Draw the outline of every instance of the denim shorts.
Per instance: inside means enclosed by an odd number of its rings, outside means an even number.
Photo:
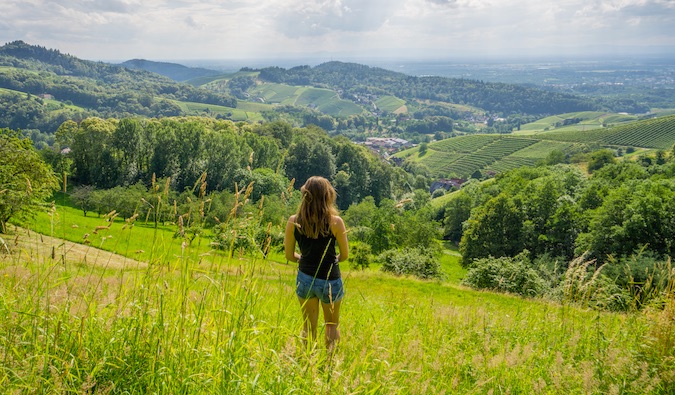
[[[299,298],[306,299],[317,298],[322,302],[326,304],[339,301],[344,297],[344,291],[343,282],[341,278],[333,280],[327,280],[315,278],[300,271],[298,271],[296,293]]]

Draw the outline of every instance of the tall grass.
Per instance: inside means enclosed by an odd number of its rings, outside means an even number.
[[[341,320],[342,340],[333,358],[329,360],[321,342],[309,350],[302,346],[300,308],[294,293],[294,266],[261,257],[241,257],[236,254],[204,254],[195,244],[175,239],[179,253],[163,254],[147,239],[147,249],[158,251],[148,261],[118,266],[114,254],[96,262],[70,256],[71,250],[36,233],[17,229],[15,234],[2,236],[10,252],[0,254],[0,387],[4,393],[160,393],[309,394],[326,393],[369,394],[407,393],[526,394],[666,394],[675,391],[673,340],[674,298],[668,298],[664,309],[651,310],[648,314],[616,314],[466,289],[452,283],[393,277],[373,270],[342,269],[346,287]],[[131,239],[139,227],[127,227]],[[55,244],[64,253],[53,254]]]

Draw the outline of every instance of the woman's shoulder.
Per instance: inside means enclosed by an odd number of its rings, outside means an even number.
[[[289,222],[295,223],[297,219],[297,215],[295,214],[291,215],[288,219],[288,223]]]
[[[331,218],[331,227],[344,227],[344,222],[342,218],[338,215],[332,215]]]

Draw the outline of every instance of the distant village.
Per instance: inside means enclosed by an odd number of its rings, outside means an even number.
[[[389,137],[368,137],[365,142],[364,145],[386,158],[391,160],[395,164],[400,166],[402,163],[402,159],[391,157],[391,155],[401,149],[412,147],[414,145],[405,139]],[[433,182],[430,187],[429,192],[433,194],[437,190],[441,189],[448,191],[458,190],[467,180],[459,178],[454,178],[446,179],[442,178]]]

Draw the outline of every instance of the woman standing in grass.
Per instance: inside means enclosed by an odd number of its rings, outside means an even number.
[[[336,192],[328,180],[322,177],[315,176],[309,178],[301,188],[302,200],[297,214],[290,217],[286,225],[284,244],[286,258],[290,261],[299,263],[296,292],[301,306],[303,318],[303,336],[316,340],[319,305],[323,310],[325,325],[325,339],[328,350],[332,351],[340,336],[338,328],[339,321],[340,303],[344,295],[344,290],[338,263],[348,259],[348,242],[344,223],[335,206]],[[336,254],[335,245],[337,241],[340,254]],[[295,250],[296,241],[300,250],[300,255]]]

